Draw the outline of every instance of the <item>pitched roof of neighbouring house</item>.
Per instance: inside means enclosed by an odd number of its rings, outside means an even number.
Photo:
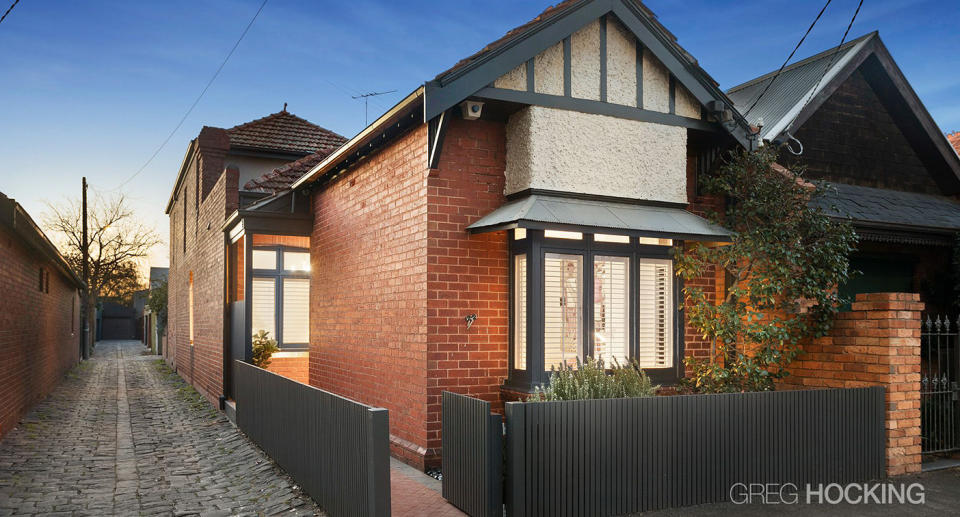
[[[340,135],[283,110],[283,111],[227,129],[231,147],[301,154],[310,154],[326,149],[338,147],[348,140]]]
[[[292,184],[337,148],[331,147],[319,152],[308,155],[300,159],[277,168],[272,171],[257,178],[252,179],[243,186],[243,190],[258,192],[277,192],[289,188]]]
[[[727,95],[735,104],[737,108],[754,126],[761,117],[764,121],[760,136],[765,139],[775,139],[783,129],[787,129],[780,123],[788,123],[811,97],[825,88],[832,77],[877,33],[873,32],[845,44],[838,49],[833,48],[787,66],[775,81],[776,70],[726,90]],[[759,97],[767,85],[771,85],[763,96]]]
[[[960,131],[956,131],[947,135],[948,140],[958,154],[960,156]]]
[[[927,194],[897,191],[870,187],[834,183],[815,203],[831,216],[851,219],[855,222],[955,231],[960,228],[960,203],[944,197]]]

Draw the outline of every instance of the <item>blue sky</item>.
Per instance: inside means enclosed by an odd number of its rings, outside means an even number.
[[[70,2],[22,0],[0,26],[0,190],[21,202],[37,218],[44,209],[44,202],[78,194],[82,175],[98,190],[112,190],[139,168],[174,127],[258,8],[260,0]],[[165,236],[169,227],[163,211],[185,149],[202,125],[228,127],[281,110],[286,101],[291,112],[349,137],[363,127],[363,103],[349,98],[357,93],[397,89],[397,93],[372,100],[371,119],[423,82],[510,29],[532,18],[551,2],[538,0],[376,1],[271,0],[222,73],[177,134],[144,172],[124,189],[142,219]],[[651,0],[646,3],[724,89],[779,67],[822,5],[821,0]],[[960,130],[960,1],[866,0],[850,35],[851,39],[876,29],[942,130]],[[796,57],[802,58],[837,45],[858,0],[834,0]],[[154,265],[167,265],[165,246],[150,256]]]

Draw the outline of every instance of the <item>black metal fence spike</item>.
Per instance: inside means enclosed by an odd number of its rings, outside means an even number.
[[[928,313],[926,320],[925,325],[928,331],[931,331],[932,329],[932,322],[929,314]]]

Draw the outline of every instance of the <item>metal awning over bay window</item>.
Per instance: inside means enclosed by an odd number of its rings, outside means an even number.
[[[682,373],[683,320],[678,313],[680,284],[674,272],[671,250],[686,240],[726,241],[728,232],[677,206],[655,206],[616,201],[567,198],[534,194],[508,203],[468,227],[473,232],[510,229],[510,366],[507,387],[525,391],[548,381],[550,368],[564,364],[571,366],[587,357],[602,358],[608,365],[616,361],[622,364],[635,359],[656,382],[672,382]]]

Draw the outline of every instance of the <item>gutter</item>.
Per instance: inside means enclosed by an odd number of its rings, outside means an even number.
[[[369,142],[377,135],[398,121],[401,115],[424,98],[424,86],[420,86],[388,111],[332,153],[302,176],[291,186],[291,190],[295,190],[318,179],[329,172],[340,162]]]

